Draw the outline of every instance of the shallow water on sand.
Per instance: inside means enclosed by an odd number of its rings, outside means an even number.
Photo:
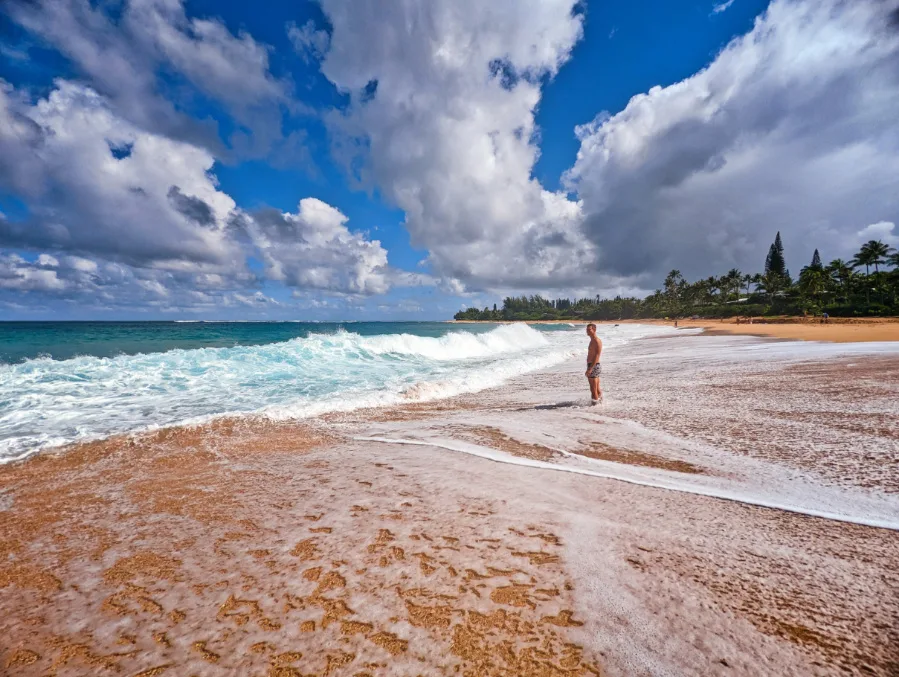
[[[513,379],[501,390],[466,399],[459,410],[406,418],[400,415],[372,424],[362,435],[367,438],[422,444],[543,470],[614,478],[638,484],[867,525],[899,529],[899,383],[899,344],[823,344],[769,341],[743,337],[707,337],[686,334],[633,341],[607,350],[603,378],[605,405],[591,407],[579,360],[568,361],[527,377]]]

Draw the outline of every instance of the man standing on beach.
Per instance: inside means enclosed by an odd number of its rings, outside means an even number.
[[[590,339],[588,350],[586,376],[588,380],[591,392],[592,405],[602,402],[602,395],[600,387],[601,366],[600,359],[602,348],[602,342],[596,335],[596,325],[591,323],[586,326],[586,332]]]

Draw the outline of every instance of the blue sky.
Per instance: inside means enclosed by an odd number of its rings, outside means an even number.
[[[454,1],[258,3],[164,0],[89,2],[85,0],[10,1],[0,9],[0,309],[6,319],[82,318],[445,319],[462,306],[491,304],[509,294],[585,295],[646,294],[675,266],[691,277],[760,268],[775,232],[782,231],[791,268],[801,268],[817,246],[825,258],[848,257],[864,239],[897,240],[896,166],[897,35],[891,3],[784,0],[709,2],[531,0],[490,4]]]

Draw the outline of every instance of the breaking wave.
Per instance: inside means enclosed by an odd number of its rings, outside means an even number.
[[[83,356],[59,361],[42,357],[0,368],[0,462],[19,458],[46,447],[123,432],[198,420],[215,415],[260,413],[279,418],[300,418],[327,412],[439,398],[495,386],[511,377],[562,362],[581,341],[573,342],[572,332],[542,332],[525,325],[504,325],[483,333],[453,331],[436,338],[405,333],[364,336],[345,330],[263,345],[195,349],[110,357]]]

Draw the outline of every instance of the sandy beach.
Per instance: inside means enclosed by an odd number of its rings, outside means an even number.
[[[110,438],[0,466],[0,633],[0,669],[11,675],[431,675],[560,677],[564,675],[899,675],[899,482],[899,351],[891,345],[784,342],[696,330],[637,340],[605,356],[603,407],[587,407],[580,359],[513,379],[500,387],[439,400],[326,414],[296,422],[248,417]]]
[[[819,318],[776,317],[772,318],[753,318],[751,324],[747,318],[709,319],[693,320],[683,319],[678,321],[678,329],[700,329],[710,334],[743,335],[795,340],[820,341],[844,343],[865,342],[899,341],[899,318],[831,318],[825,323]],[[597,321],[598,325],[613,326],[623,324],[674,326],[674,320],[662,320],[643,319],[639,320]],[[586,321],[569,320],[528,322],[528,324],[557,324],[561,323],[586,324]],[[477,324],[481,321],[452,321],[461,324]]]
[[[722,332],[731,335],[745,335],[798,340],[837,342],[841,343],[864,342],[899,341],[899,321],[895,318],[873,318],[867,319],[831,318],[825,323],[819,318],[753,318],[751,325],[746,319],[741,319],[739,325],[735,319],[721,320],[681,320],[679,326],[685,328],[701,328],[708,333]]]

